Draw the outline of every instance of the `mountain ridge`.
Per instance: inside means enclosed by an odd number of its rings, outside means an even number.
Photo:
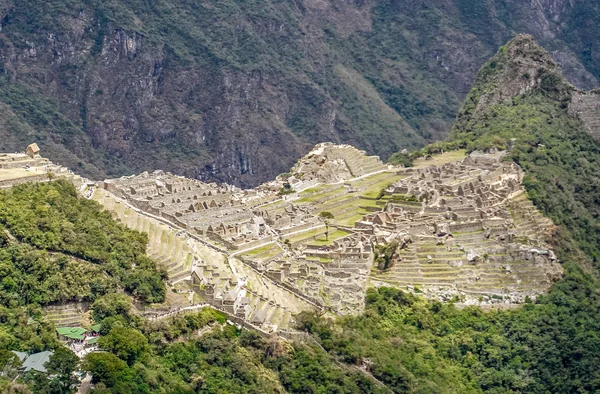
[[[6,0],[0,3],[2,25],[0,53],[3,75],[0,98],[10,122],[2,128],[3,150],[15,151],[32,139],[44,140],[52,159],[96,179],[162,168],[191,177],[253,187],[285,171],[317,142],[349,143],[385,159],[397,150],[418,148],[446,134],[480,64],[516,31],[528,31],[548,45],[573,82],[586,88],[597,86],[598,71],[593,65],[596,33],[589,31],[589,39],[578,32],[590,30],[581,21],[599,17],[586,2],[573,5],[565,1],[538,3],[488,1],[484,3],[464,0],[406,3],[399,1],[322,2],[305,0],[285,5],[265,0],[245,4],[200,2],[193,5],[171,0],[147,6],[141,2],[63,0],[52,4],[31,0],[17,2]]]
[[[331,179],[336,185],[305,190],[304,203],[318,202],[338,219],[358,220],[341,199],[359,200],[361,217],[386,224],[391,213],[377,213],[364,204],[375,204],[389,190],[399,218],[433,220],[435,234],[417,233],[412,246],[409,238],[375,248],[377,267],[356,267],[354,257],[348,267],[340,267],[324,255],[329,238],[344,236],[315,221],[318,232],[327,232],[312,251],[314,264],[334,275],[311,275],[333,284],[331,292],[300,277],[316,273],[283,265],[279,272],[271,271],[269,281],[288,277],[325,300],[340,301],[335,292],[343,290],[355,304],[364,303],[365,314],[332,320],[321,313],[302,313],[297,317],[298,341],[288,341],[225,323],[226,314],[207,309],[194,313],[187,308],[168,309],[172,302],[203,302],[218,292],[197,278],[202,275],[226,287],[233,283],[217,271],[223,268],[265,286],[268,275],[258,275],[233,259],[180,257],[201,252],[179,230],[143,220],[135,209],[100,189],[84,194],[110,204],[122,223],[114,222],[98,205],[76,196],[76,190],[63,181],[21,186],[0,193],[0,214],[7,229],[0,243],[15,243],[15,233],[43,248],[61,248],[97,258],[122,279],[130,293],[150,296],[149,302],[163,299],[162,285],[152,294],[150,284],[162,284],[161,279],[189,266],[199,276],[189,279],[206,298],[192,298],[175,283],[164,293],[167,303],[138,310],[124,294],[110,294],[111,287],[91,286],[83,291],[94,290],[91,315],[102,337],[97,341],[104,351],[86,355],[80,368],[93,374],[94,392],[189,392],[246,390],[260,392],[416,392],[499,393],[596,392],[600,387],[599,368],[600,297],[597,271],[600,265],[600,206],[597,193],[600,186],[600,147],[570,106],[577,91],[560,76],[544,52],[523,35],[510,42],[483,69],[448,141],[426,147],[417,167],[379,177],[383,164],[375,159],[361,165],[353,150],[340,157],[340,148],[325,143],[266,188],[285,197],[301,183]],[[351,267],[378,275],[402,274],[419,259],[425,263],[410,275],[422,276],[421,270],[434,270],[437,279],[455,268],[457,254],[467,251],[467,269],[482,269],[496,263],[501,272],[471,279],[470,284],[479,288],[492,279],[504,286],[517,266],[499,261],[504,251],[479,255],[470,250],[474,242],[512,242],[500,234],[520,227],[533,238],[552,236],[553,253],[544,254],[562,265],[546,295],[524,298],[522,308],[490,310],[437,301],[389,287],[366,290],[366,298],[356,291],[356,283],[346,283]],[[44,260],[27,255],[21,271],[3,279],[0,294],[10,301],[2,307],[0,363],[8,376],[0,377],[0,390],[39,391],[72,387],[78,357],[64,350],[40,305],[55,299],[53,292],[31,303],[28,295],[52,288],[65,261]],[[162,172],[113,181],[114,187],[157,209],[176,208],[171,220],[178,221],[213,208],[228,224],[212,227],[227,237],[247,210],[221,202],[231,191],[243,200],[255,200],[259,211],[276,210],[270,218],[286,228],[285,215],[297,222],[310,214],[303,206],[275,207],[261,197],[261,189],[242,197],[235,188],[199,185],[217,189],[198,193],[191,181]],[[54,348],[59,356],[72,356],[55,375],[53,362],[50,379],[18,379],[16,356],[9,350],[36,351]],[[228,310],[244,305],[255,307],[254,324],[273,319],[290,324],[289,311],[279,310],[282,288],[267,286],[277,303],[266,302],[262,286],[251,286],[246,302],[222,304]],[[47,182],[47,164],[40,158],[36,169],[24,164],[36,159],[34,146],[29,153],[2,156],[9,168]],[[530,237],[515,236],[529,256],[511,257],[511,261],[532,258],[533,272],[541,274],[542,252]],[[495,219],[493,199],[513,196],[518,179],[520,209]],[[272,245],[290,259],[297,255],[291,247],[319,235],[308,229],[308,234],[287,233],[287,242]],[[465,153],[446,150],[459,148],[489,151],[474,154],[460,163],[441,162],[430,154],[444,149],[447,160],[455,161]],[[353,257],[366,251],[363,242],[338,245]],[[492,219],[501,227],[472,230],[478,219]],[[271,260],[271,249],[244,249],[258,259]],[[74,307],[56,313],[63,322],[81,316]],[[3,250],[3,271],[18,262]],[[90,224],[78,204],[102,221]],[[167,271],[153,269],[149,251]],[[486,174],[470,167],[475,164],[496,169]],[[373,180],[353,178],[362,171],[377,177]],[[469,219],[454,228],[452,222],[461,215]],[[266,221],[252,221],[257,235]],[[337,166],[325,166],[323,158],[337,160]],[[84,276],[72,278],[74,283],[88,284]],[[541,218],[529,199],[550,218]],[[155,322],[138,315],[154,313]],[[522,56],[501,57],[524,49]],[[124,229],[123,225],[133,226],[144,233]],[[397,246],[402,250],[391,268]],[[246,244],[246,236],[230,241]],[[394,179],[393,188],[380,189]],[[531,291],[528,282],[516,282]],[[497,150],[507,148],[506,157]],[[492,210],[480,208],[487,202]],[[57,169],[69,178],[69,171]]]

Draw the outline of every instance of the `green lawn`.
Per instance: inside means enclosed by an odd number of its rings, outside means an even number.
[[[299,203],[310,203],[318,201],[328,197],[330,197],[340,193],[346,193],[344,185],[334,189],[330,191],[323,193],[319,193],[304,197],[298,200]]]
[[[425,158],[421,158],[414,160],[413,164],[413,168],[422,168],[432,166],[440,166],[444,164],[458,161],[464,159],[466,156],[466,151],[462,149],[461,150],[451,151],[446,152],[441,154],[431,156],[431,160],[426,160]]]
[[[313,241],[311,244],[316,245],[331,245],[334,241],[343,237],[349,234],[350,234],[350,232],[338,229],[334,230],[336,231],[331,231],[326,241],[325,236],[320,237]]]

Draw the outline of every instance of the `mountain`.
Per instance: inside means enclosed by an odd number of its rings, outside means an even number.
[[[111,204],[121,213],[120,224],[97,204],[82,197],[66,180],[20,185],[0,191],[0,270],[3,274],[0,290],[0,369],[0,392],[72,392],[79,361],[56,338],[53,321],[92,320],[102,352],[92,352],[82,359],[81,370],[92,373],[93,393],[235,392],[294,393],[319,392],[370,393],[406,392],[425,393],[552,393],[595,392],[600,391],[600,297],[598,275],[600,253],[600,203],[598,193],[600,174],[600,144],[597,140],[596,93],[582,90],[567,82],[549,53],[536,44],[531,36],[520,35],[506,44],[481,68],[447,140],[430,145],[417,152],[401,153],[406,161],[416,156],[460,148],[470,151],[508,151],[504,158],[520,165],[528,198],[556,224],[548,235],[565,274],[547,293],[516,308],[490,310],[425,299],[415,287],[414,294],[387,287],[367,290],[364,314],[335,318],[325,313],[302,313],[297,319],[298,332],[289,332],[290,341],[227,323],[225,314],[211,309],[181,311],[172,309],[179,297],[188,298],[174,282],[166,290],[162,280],[166,275],[150,257],[153,241],[163,244],[153,255],[163,263],[169,251],[182,252],[183,235],[174,229],[154,230],[119,200]],[[21,352],[37,352],[55,350],[46,366],[50,376],[19,373]],[[292,186],[308,168],[318,175],[323,153],[335,160],[326,143],[304,160],[286,177]],[[26,110],[40,109],[40,117],[68,130],[69,120],[62,117],[47,118],[43,101],[25,101],[19,90],[5,87],[6,97],[34,104]],[[64,301],[91,301],[90,313],[56,309],[54,303]],[[166,183],[147,180],[128,186],[129,193],[142,195],[152,188],[168,189]],[[22,165],[9,164],[5,170],[40,178]],[[342,193],[329,188],[326,200],[331,203]],[[516,217],[522,224],[533,218],[521,210]],[[133,224],[151,234],[132,231],[124,226]],[[3,161],[12,161],[25,155],[6,155]],[[426,157],[419,165],[427,167],[435,163]],[[216,267],[220,259],[207,259],[206,263]],[[545,259],[533,259],[533,264],[546,265]],[[444,251],[443,245],[430,245],[432,249]],[[335,168],[323,168],[328,177]],[[185,183],[174,184],[185,192]],[[428,221],[428,214],[417,215]]]
[[[478,69],[495,50],[516,32],[528,32],[548,48],[571,82],[582,88],[596,87],[600,76],[598,19],[600,15],[593,1],[455,0],[406,1],[402,0],[369,0],[320,2],[315,0],[234,2],[230,0],[193,2],[166,0],[156,2],[59,0],[53,2],[1,0],[0,63],[1,151],[15,151],[34,139],[41,143],[51,159],[96,179],[160,168],[191,177],[252,187],[285,171],[316,143],[326,141],[349,143],[385,159],[397,150],[417,148],[448,133],[461,100],[468,92]]]
[[[528,174],[524,182],[532,201],[557,223],[564,225],[597,265],[600,256],[599,243],[600,209],[595,195],[600,185],[600,150],[598,139],[597,93],[579,89],[568,83],[548,53],[536,44],[531,36],[521,35],[502,47],[496,55],[482,67],[475,84],[458,114],[456,123],[450,136],[452,143],[470,149],[510,148],[510,158],[520,165]]]
[[[404,158],[461,148],[471,151],[495,151],[506,148],[509,152],[505,159],[517,163],[525,172],[523,183],[532,202],[558,225],[551,241],[565,271],[565,277],[554,284],[548,295],[517,309],[484,313],[479,309],[456,310],[450,305],[423,304],[421,300],[384,288],[367,294],[367,310],[364,316],[329,323],[310,318],[303,321],[304,329],[314,334],[329,352],[347,360],[365,360],[373,374],[396,392],[434,392],[547,393],[596,392],[600,387],[600,377],[596,366],[600,361],[597,353],[600,311],[599,295],[600,251],[600,202],[597,197],[600,184],[600,144],[598,140],[597,93],[579,89],[568,82],[550,55],[528,35],[519,35],[504,46],[480,69],[474,85],[462,106],[449,138],[412,154],[400,153]]]

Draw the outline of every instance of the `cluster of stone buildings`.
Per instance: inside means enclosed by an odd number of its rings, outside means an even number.
[[[305,296],[316,304],[326,307],[338,313],[347,314],[362,310],[364,306],[364,292],[367,279],[372,266],[372,245],[369,237],[358,234],[353,234],[336,240],[327,246],[308,243],[289,250],[266,263],[257,263],[249,259],[245,262],[264,272],[266,276]]]
[[[268,238],[270,234],[266,231],[264,220],[254,215],[252,210],[256,207],[277,199],[276,194],[270,194],[254,190],[242,190],[226,184],[205,183],[159,171],[151,173],[146,172],[139,175],[104,181],[100,186],[119,197],[124,199],[134,206],[148,213],[164,218],[194,234],[211,238],[229,248],[233,248],[244,243]]]
[[[159,171],[104,181],[100,186],[145,212],[162,217],[195,234],[206,237],[232,250],[247,249],[271,242],[277,237],[318,225],[318,222],[310,208],[293,204],[286,204],[275,207],[269,204],[287,199],[279,193],[284,184],[291,185],[296,189],[305,188],[331,179],[344,180],[387,169],[376,156],[366,156],[364,152],[350,146],[324,143],[318,145],[312,152],[300,161],[288,176],[253,189],[244,190],[225,184],[206,183]]]
[[[510,214],[507,210],[505,204],[510,198],[524,192],[522,184],[523,171],[513,163],[502,162],[502,153],[484,155],[480,154],[473,154],[457,164],[449,163],[439,167],[432,167],[416,170],[405,170],[407,177],[388,187],[385,192],[390,198],[384,210],[366,216],[354,226],[362,232],[375,234],[380,230],[385,232],[396,231],[404,231],[413,235],[434,233],[433,228],[441,227],[439,231],[454,232],[473,231],[487,224],[491,225],[510,218]]]
[[[241,190],[228,185],[207,184],[161,172],[106,181],[103,187],[144,211],[164,218],[233,252],[276,244],[281,250],[271,256],[256,258],[247,254],[237,257],[254,270],[270,280],[317,305],[331,309],[338,313],[352,313],[363,309],[365,288],[370,284],[391,285],[407,288],[419,287],[436,294],[452,294],[474,298],[489,295],[517,302],[546,290],[562,272],[545,240],[554,227],[527,200],[522,185],[523,171],[513,163],[503,161],[503,153],[487,154],[473,153],[460,162],[424,168],[399,170],[403,178],[385,189],[380,209],[365,215],[352,226],[342,228],[349,234],[327,245],[312,243],[310,239],[286,245],[284,240],[322,226],[316,215],[323,205],[312,204],[310,198],[291,200],[277,193],[278,188],[287,181],[300,191],[318,182],[329,181],[337,183],[369,173],[385,170],[385,166],[351,147],[320,144],[277,182],[250,190]],[[263,306],[249,305],[249,289],[241,279],[207,263],[202,266],[196,265],[191,275],[195,290],[211,303],[237,317],[261,324],[272,307],[283,306],[265,299]],[[375,245],[385,245],[391,242],[399,243],[391,268],[379,273],[373,266]],[[353,191],[347,190],[349,202]]]
[[[554,227],[528,200],[522,185],[523,172],[516,164],[503,161],[503,153],[487,154],[472,153],[462,161],[424,168],[391,170],[378,159],[349,146],[326,143],[318,145],[287,174],[254,189],[244,190],[225,184],[206,183],[160,171],[99,182],[98,186],[147,215],[185,230],[186,238],[194,237],[218,251],[223,261],[205,261],[194,254],[192,266],[170,281],[184,283],[207,303],[225,312],[234,319],[259,327],[288,326],[293,314],[308,306],[329,309],[339,314],[354,313],[364,309],[365,290],[368,286],[390,285],[419,291],[443,299],[456,295],[471,300],[492,296],[496,299],[517,302],[545,291],[563,273],[547,241]],[[353,225],[330,224],[339,235],[330,242],[317,242],[325,228],[318,216],[320,210],[340,208],[352,210],[366,197],[359,196],[352,180],[385,171],[400,180],[385,187],[381,194],[362,217],[352,220]],[[0,155],[0,170],[26,172],[33,167],[55,172],[61,171],[39,156],[39,148],[30,145],[27,154]],[[376,245],[397,245],[390,265],[383,271],[374,266]],[[233,268],[232,260],[240,262],[247,270],[243,273]],[[303,306],[289,308],[289,294]],[[303,191],[289,196],[280,190]],[[175,260],[188,259],[190,253],[182,254]],[[160,248],[162,257],[169,248]]]
[[[479,297],[490,294],[520,302],[527,296],[532,297],[547,290],[562,274],[562,270],[547,242],[554,228],[550,220],[542,216],[527,198],[522,184],[523,172],[515,163],[502,161],[503,152],[493,154],[472,154],[460,162],[416,170],[406,170],[407,177],[386,188],[388,202],[382,211],[365,216],[354,225],[361,233],[370,234],[375,243],[384,244],[394,241],[400,244],[394,267],[387,273],[373,275],[382,281],[402,286],[429,286],[440,291]]]
[[[366,215],[356,222],[349,235],[338,240],[327,246],[308,243],[259,263],[249,261],[271,278],[295,289],[320,304],[331,308],[339,313],[350,313],[362,309],[364,290],[368,284],[391,285],[438,294],[444,299],[453,294],[470,301],[493,297],[492,302],[520,302],[545,291],[562,275],[562,270],[547,242],[554,228],[552,222],[541,214],[526,197],[522,184],[523,172],[516,164],[502,161],[504,153],[492,154],[473,153],[458,163],[449,163],[439,167],[401,170],[404,178],[386,188],[382,209]],[[392,267],[384,272],[373,270],[374,245],[385,245],[393,242],[398,243],[398,252],[394,255]]]

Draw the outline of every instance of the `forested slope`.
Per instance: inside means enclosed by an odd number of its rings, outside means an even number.
[[[397,150],[418,148],[449,132],[457,109],[472,85],[478,67],[515,32],[529,32],[547,46],[575,85],[588,88],[598,85],[599,13],[593,0],[570,2],[565,0],[538,2],[518,0],[338,1],[197,1],[165,0],[157,1],[5,0],[0,2],[0,130],[2,151],[15,151],[35,139],[53,161],[70,166],[80,173],[97,178],[160,169],[194,177],[253,186],[283,172],[317,143],[325,141],[349,143],[385,158]]]
[[[124,289],[142,302],[163,302],[166,290],[154,263],[145,254],[147,236],[130,230],[115,222],[107,212],[101,212],[99,205],[76,195],[75,188],[65,180],[50,183],[15,186],[12,190],[0,192],[0,307],[2,311],[0,321],[1,347],[16,350],[42,350],[47,347],[56,345],[56,338],[50,324],[43,318],[41,306],[67,302],[93,301],[105,294],[118,292]],[[36,322],[31,324],[27,323],[28,319]]]

